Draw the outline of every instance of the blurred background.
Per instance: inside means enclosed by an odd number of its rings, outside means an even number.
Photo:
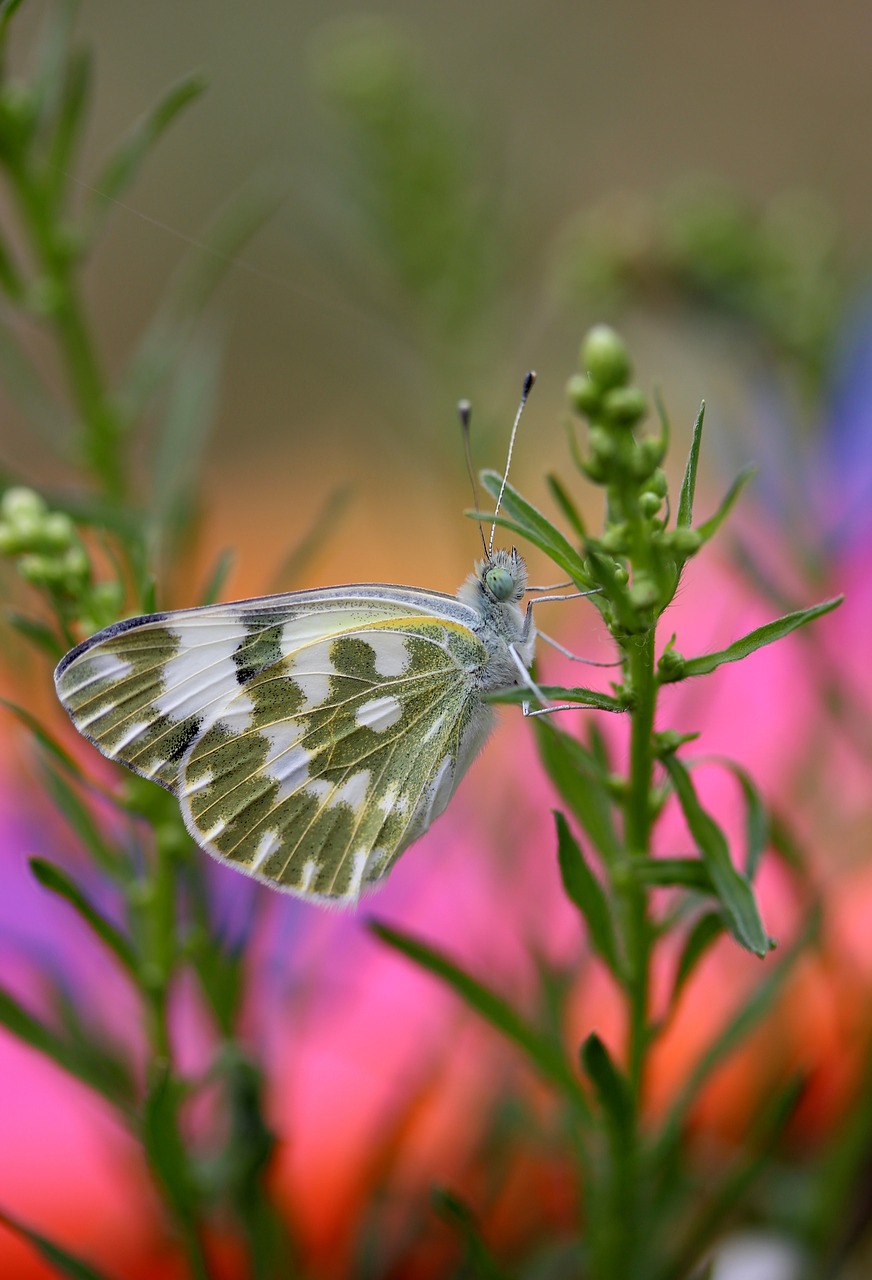
[[[862,5],[524,4],[360,4],[81,1],[75,36],[96,58],[96,95],[75,184],[87,203],[111,144],[173,81],[200,67],[210,88],[169,130],[133,187],[112,205],[86,283],[108,377],[119,375],[190,254],[209,249],[216,214],[240,200],[262,200],[271,216],[226,262],[222,284],[190,343],[195,356],[217,370],[185,520],[184,555],[164,560],[160,604],[190,604],[222,548],[236,549],[224,598],[345,581],[406,582],[454,592],[477,554],[455,405],[471,398],[475,464],[501,467],[524,372],[539,371],[513,463],[513,483],[552,513],[543,476],[567,470],[565,388],[586,326],[607,319],[626,335],[642,387],[661,386],[674,430],[671,481],[677,483],[700,399],[708,401],[699,505],[711,510],[739,467],[755,461],[761,470],[721,546],[689,574],[671,618],[684,653],[719,647],[776,613],[845,589],[848,604],[815,632],[667,698],[672,725],[703,731],[703,748],[740,759],[801,836],[829,911],[824,946],[800,970],[769,1028],[720,1073],[698,1108],[703,1150],[728,1149],[773,1081],[801,1069],[808,1088],[783,1158],[802,1169],[856,1106],[866,1068],[872,959],[867,923],[872,908],[869,545],[872,480],[872,319],[867,292],[872,181],[864,156],[872,96],[868,65],[872,12]],[[248,1035],[269,1064],[270,1117],[282,1140],[273,1182],[314,1276],[453,1276],[452,1246],[431,1223],[429,1187],[461,1184],[509,1254],[566,1229],[568,1179],[550,1144],[547,1106],[510,1052],[445,993],[365,935],[372,912],[438,942],[512,993],[529,989],[533,954],[573,967],[577,982],[568,1034],[620,1037],[607,987],[559,893],[546,784],[521,717],[504,710],[494,742],[446,816],[358,915],[338,917],[261,892]],[[89,1093],[7,1036],[0,1039],[0,1205],[131,1277],[185,1275],[163,1228],[137,1152]],[[22,734],[4,729],[3,862],[10,889],[0,912],[0,957],[12,985],[33,996],[37,964],[89,993],[102,1022],[133,1023],[126,1001],[59,904],[45,900],[19,867],[24,854],[74,847],[57,820],[21,802],[33,777]],[[713,1031],[759,979],[759,965],[725,944],[714,951],[658,1055],[650,1107],[663,1107]],[[0,388],[0,464],[11,479],[70,493],[81,479],[65,448],[47,449],[8,385]],[[11,635],[0,690],[35,707],[62,733],[45,665]],[[775,865],[761,888],[770,931],[790,939],[805,908]],[[583,655],[610,656],[589,612],[553,608],[546,626]],[[52,5],[27,0],[15,23],[9,62],[24,72]],[[2,1274],[33,1279],[54,1273],[0,1226]],[[208,1034],[183,991],[178,1032],[195,1064]],[[742,825],[734,793],[722,779],[711,787],[726,824]],[[59,377],[38,332],[22,335],[49,384]],[[231,931],[234,908],[250,889],[216,876]],[[145,500],[155,442],[146,421],[139,446]],[[575,676],[545,657],[548,680]],[[533,553],[533,580],[550,573]]]

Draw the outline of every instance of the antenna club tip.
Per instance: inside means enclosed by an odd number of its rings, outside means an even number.
[[[531,370],[525,375],[523,386],[523,395],[526,397],[529,393],[538,378],[535,370]]]
[[[461,398],[457,404],[457,412],[460,419],[464,422],[468,421],[471,415],[471,402],[465,398]]]

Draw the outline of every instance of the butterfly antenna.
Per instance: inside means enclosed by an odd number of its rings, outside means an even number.
[[[466,464],[473,494],[474,507],[477,512],[481,509],[478,488],[472,463],[470,435],[471,411],[471,404],[469,400],[464,399],[458,402],[457,410],[462,430]],[[489,553],[480,519],[478,525],[485,557],[489,560]]]
[[[524,378],[521,397],[515,418],[510,438],[507,460],[501,486],[493,515],[493,521],[487,550],[488,558],[491,558],[496,526],[496,518],[499,512],[504,494],[511,462],[514,444],[521,417],[529,394],[536,380],[536,371],[529,371]]]

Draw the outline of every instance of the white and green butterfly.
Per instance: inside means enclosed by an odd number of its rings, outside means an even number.
[[[490,729],[493,709],[482,697],[491,690],[519,684],[533,660],[535,627],[518,605],[526,589],[526,568],[518,553],[499,551],[478,566],[456,596],[419,589],[373,584],[317,589],[129,619],[108,627],[67,654],[54,673],[58,695],[78,730],[104,754],[176,794],[186,827],[197,844],[222,861],[278,887],[313,898],[354,902],[365,887],[384,877],[396,859],[442,812]]]
[[[539,694],[529,674],[536,638],[531,606],[520,608],[527,588],[527,567],[516,551],[493,551],[491,546],[455,596],[416,588],[370,584],[310,590],[129,619],[110,626],[69,652],[55,671],[56,691],[78,730],[106,756],[175,793],[192,840],[219,860],[278,888],[326,902],[354,903],[364,889],[382,879],[402,852],[441,814],[489,732],[494,711],[484,696],[495,689],[522,685]]]

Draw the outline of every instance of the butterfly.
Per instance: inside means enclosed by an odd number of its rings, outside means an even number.
[[[129,619],[113,624],[68,652],[54,672],[57,694],[77,729],[105,755],[176,794],[191,839],[218,860],[277,888],[327,903],[354,904],[364,890],[384,878],[398,858],[442,813],[490,730],[494,711],[484,695],[499,688],[524,685],[539,693],[529,674],[537,636],[531,606],[520,608],[528,585],[525,562],[516,551],[493,550],[493,529],[486,554],[455,596],[412,587],[368,584],[306,590]]]

